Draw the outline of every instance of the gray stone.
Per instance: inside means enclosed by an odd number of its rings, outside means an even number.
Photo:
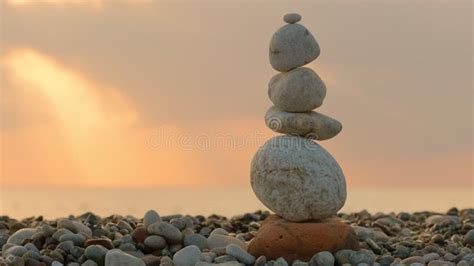
[[[8,249],[11,247],[16,246],[18,245],[11,243],[7,243],[2,246],[2,251],[3,253]]]
[[[370,228],[368,228],[360,226],[352,226],[353,229],[360,241],[365,241],[370,238],[371,239],[375,241],[385,242],[389,239],[387,235],[384,232]]]
[[[160,264],[160,258],[161,257],[150,254],[148,254],[144,256],[143,255],[142,259],[145,263],[146,266],[159,266]]]
[[[452,266],[456,265],[455,263],[446,261],[438,260],[432,260],[434,261],[430,261],[427,265],[428,266]]]
[[[39,251],[37,247],[32,243],[27,243],[23,246],[29,251],[32,251],[36,253],[39,253]]]
[[[170,257],[166,256],[162,256],[160,259],[160,265],[163,266],[174,266],[173,260]]]
[[[460,217],[451,215],[432,215],[425,220],[425,223],[429,225],[441,224],[445,224],[447,225],[452,224],[454,225],[462,223]]]
[[[284,22],[291,24],[294,24],[300,21],[302,16],[296,13],[287,13],[289,14],[285,14],[283,18]]]
[[[58,229],[63,228],[67,229],[72,232],[75,233],[79,232],[78,231],[77,228],[71,220],[64,218],[65,219],[60,219],[57,224],[57,227]]]
[[[217,263],[221,263],[233,261],[237,261],[238,260],[234,257],[230,255],[222,255],[217,257],[213,260]]]
[[[208,248],[208,246],[207,239],[203,236],[199,234],[194,233],[185,236],[183,241],[184,245],[184,246],[188,246],[193,245],[197,246],[202,250]]]
[[[194,265],[197,266],[211,266],[216,265],[210,262],[204,261],[203,261],[199,261]]]
[[[74,246],[74,245],[73,241],[69,240],[67,241],[63,241],[59,243],[56,247],[56,249],[60,249],[64,251],[69,253],[70,251]]]
[[[430,253],[423,255],[423,262],[427,263],[428,262],[434,260],[436,260],[440,258],[440,255],[437,253],[431,252],[433,253]]]
[[[128,232],[132,232],[133,230],[133,229],[126,221],[122,220],[121,219],[117,225],[120,229],[125,230]]]
[[[81,222],[79,221],[72,221],[72,222],[76,228],[77,232],[77,233],[81,233],[89,237],[93,236],[92,235],[92,230]]]
[[[250,254],[239,246],[234,244],[230,244],[226,246],[226,253],[234,257],[239,261],[245,264],[253,264],[255,261],[255,257]]]
[[[84,254],[85,248],[74,246],[69,250],[69,251],[71,255],[72,255],[76,258],[78,258],[82,256]]]
[[[218,256],[222,255],[226,255],[226,253],[225,246],[219,246],[221,247],[216,247],[211,249],[210,252],[212,252]]]
[[[182,249],[175,253],[173,257],[173,261],[175,266],[194,266],[201,258],[201,252],[199,248],[199,247],[192,245],[193,246],[188,246]]]
[[[154,223],[158,222],[162,222],[162,220],[160,216],[156,211],[152,210],[148,210],[145,214],[143,220],[143,221],[145,228],[148,228],[148,226]]]
[[[56,261],[52,261],[54,262],[50,265],[53,266],[63,266],[64,264],[60,262]]]
[[[375,255],[372,251],[364,249],[362,249],[358,251],[350,250],[341,250],[335,253],[335,258],[337,263],[339,264],[343,264],[348,263],[351,265],[356,265],[360,263],[366,263],[370,265],[372,265],[375,261]]]
[[[401,263],[404,264],[409,265],[413,263],[424,263],[424,261],[422,257],[420,256],[413,256],[402,260]]]
[[[20,257],[24,255],[27,251],[27,250],[25,247],[17,245],[18,246],[13,246],[7,249],[3,252],[2,251],[2,256],[5,257],[9,255],[12,255]]]
[[[98,264],[94,261],[89,259],[87,260],[82,264],[80,265],[83,266],[98,266]]]
[[[346,187],[344,174],[334,158],[318,144],[311,140],[295,136],[286,135],[272,138],[259,148],[252,161],[251,168],[251,185],[256,195],[267,207],[286,220],[297,222],[311,220],[320,220],[332,216],[344,205],[346,198]]]
[[[145,263],[140,259],[126,253],[118,249],[113,249],[108,251],[105,257],[105,266],[145,266]]]
[[[64,234],[60,236],[59,239],[60,242],[68,241],[72,241],[73,242],[75,246],[83,246],[85,241],[86,240],[84,236],[80,234]]]
[[[41,259],[41,256],[39,252],[31,251],[33,250],[29,250],[25,253],[24,253],[22,257],[26,260],[28,259],[39,260]]]
[[[242,249],[247,250],[247,244],[238,239],[231,236],[216,234],[212,234],[214,235],[210,235],[208,239],[207,238],[208,245],[211,250],[217,248],[224,248],[228,245],[231,244],[235,244],[241,247]]]
[[[262,255],[263,256],[259,256],[256,260],[254,266],[265,266],[267,262],[267,261],[266,257]]]
[[[273,265],[276,266],[288,266],[288,262],[283,258],[281,257],[275,260]]]
[[[469,245],[474,246],[474,229],[470,229],[472,230],[469,230],[466,234],[463,239],[463,244],[465,245]]]
[[[294,260],[296,261],[293,261],[292,266],[308,266],[309,264],[309,263],[298,260]]]
[[[268,94],[270,99],[276,107],[283,111],[290,112],[308,112],[321,106],[326,95],[326,86],[317,74],[312,69],[305,67],[300,67],[292,70],[288,72],[280,73],[272,77],[268,86]]]
[[[186,223],[182,218],[182,217],[178,218],[175,218],[171,219],[169,223],[176,227],[177,229],[182,230],[186,228]]]
[[[23,258],[15,256],[16,255],[9,255],[5,257],[5,261],[6,265],[11,266],[24,266],[25,264],[25,262]],[[1,262],[0,264],[1,266]]]
[[[24,228],[19,230],[14,233],[8,238],[7,243],[9,243],[17,245],[21,245],[24,240],[27,239],[31,238],[37,231],[36,229],[30,228]]]
[[[286,24],[275,32],[270,41],[269,54],[270,63],[275,70],[283,72],[308,64],[317,58],[320,53],[320,47],[311,33],[303,26],[299,24]]]
[[[52,238],[59,240],[62,235],[67,234],[74,234],[73,232],[65,228],[61,228],[57,230],[52,236]]]
[[[104,263],[106,254],[108,251],[106,248],[100,245],[90,245],[84,250],[84,254],[86,258],[90,259],[96,262],[100,265],[103,265]]]
[[[49,237],[53,235],[55,231],[55,228],[51,226],[48,224],[43,224],[41,227],[43,233],[45,237]]]
[[[156,222],[147,227],[147,231],[151,234],[159,235],[163,237],[171,244],[180,243],[182,239],[182,234],[177,228],[170,224],[165,222]]]
[[[217,228],[213,230],[210,234],[211,235],[215,234],[224,235],[228,235],[229,233],[228,231],[222,228]]]
[[[326,251],[322,251],[314,255],[311,259],[309,263],[310,266],[333,266],[335,262],[335,259],[331,252]]]
[[[122,243],[119,247],[119,249],[125,252],[131,251],[135,251],[137,250],[134,244],[132,243]]]
[[[144,241],[145,246],[151,249],[152,250],[156,250],[164,248],[166,245],[167,244],[164,238],[160,236],[156,235],[149,235]]]
[[[202,253],[201,254],[201,260],[209,263],[212,263],[214,259],[216,256],[216,254],[212,252],[204,252]]]
[[[274,131],[285,134],[296,135],[307,138],[320,141],[332,138],[338,134],[342,129],[342,124],[338,121],[330,117],[314,111],[302,113],[294,113],[281,111],[277,107],[273,106],[268,109],[268,110],[265,116],[265,121],[267,126]]]

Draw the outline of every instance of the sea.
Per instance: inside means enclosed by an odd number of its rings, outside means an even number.
[[[213,214],[224,215],[229,217],[254,211],[267,209],[256,197],[250,187],[164,188],[62,188],[16,188],[0,188],[0,215],[6,215],[18,219],[41,215],[47,219],[51,219],[73,215],[79,215],[86,212],[92,212],[104,217],[114,214],[129,215],[140,218],[148,209],[153,209],[162,215],[180,214],[199,215],[207,216]],[[341,211],[346,213],[366,210],[372,213],[382,212],[386,213],[403,211],[410,212],[424,211],[445,212],[452,207],[463,208],[474,208],[474,195],[472,187],[465,188],[427,188],[349,188],[346,202]]]

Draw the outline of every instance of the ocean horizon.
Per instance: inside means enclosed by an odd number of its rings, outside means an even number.
[[[228,217],[258,210],[268,210],[265,206],[258,200],[250,187],[220,187],[198,188],[66,188],[24,188],[14,187],[1,189],[0,215],[6,215],[18,219],[41,215],[46,219],[51,219],[90,212],[103,216],[116,214],[125,216],[131,215],[140,219],[148,209],[153,209],[162,215],[180,214],[199,215],[207,216],[213,214],[223,215]],[[422,190],[415,188],[349,188],[346,203],[340,212],[348,213],[366,210],[372,213],[381,212],[385,213],[406,211],[407,212],[430,211],[443,213],[452,207],[463,208],[474,208],[474,194],[471,187],[465,188],[427,188]]]

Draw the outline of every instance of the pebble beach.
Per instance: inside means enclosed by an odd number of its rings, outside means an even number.
[[[474,209],[462,209],[452,208],[444,213],[427,212],[371,213],[366,211],[338,214],[339,219],[353,228],[356,234],[361,248],[357,250],[341,250],[334,253],[325,251],[317,253],[308,261],[294,261],[290,263],[283,258],[271,260],[263,256],[255,257],[247,252],[248,245],[256,235],[263,220],[271,214],[265,210],[229,217],[217,215],[204,216],[176,215],[160,216],[157,211],[149,210],[140,217],[114,215],[106,217],[101,217],[90,212],[75,216],[50,220],[40,216],[19,220],[6,216],[0,216],[0,243],[2,247],[0,265],[67,265],[71,266],[116,265],[201,265],[374,265],[474,265]]]

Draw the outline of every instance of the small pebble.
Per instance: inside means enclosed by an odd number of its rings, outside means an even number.
[[[289,13],[284,15],[283,19],[286,23],[293,24],[299,22],[301,20],[301,16],[299,14],[295,13]]]

